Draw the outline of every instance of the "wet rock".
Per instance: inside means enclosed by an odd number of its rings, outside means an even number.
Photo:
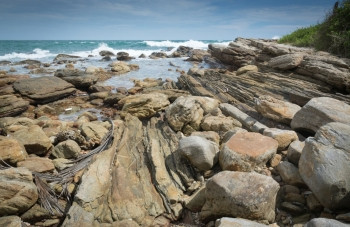
[[[17,162],[22,161],[26,159],[28,155],[24,147],[21,143],[14,139],[2,136],[0,136],[0,159],[10,164],[11,164],[15,165]]]
[[[11,61],[3,60],[1,62],[0,60],[0,65],[7,65],[11,64]]]
[[[106,50],[103,50],[99,52],[99,55],[104,57],[105,56],[114,56],[114,53],[110,51]]]
[[[190,57],[185,60],[187,61],[202,62],[205,58],[210,56],[210,54],[205,50],[197,49],[193,49],[195,50],[190,51],[189,56]]]
[[[20,80],[14,83],[14,89],[18,92],[23,96],[28,97],[36,103],[46,103],[61,99],[62,98],[68,96],[72,94],[76,91],[73,85],[59,78],[55,77],[39,77],[35,78]]]
[[[146,55],[144,54],[142,54],[138,57],[141,58],[146,58]]]
[[[293,141],[288,148],[287,157],[289,162],[293,163],[294,165],[298,166],[300,157],[303,149],[305,145],[305,142],[302,142],[298,140],[294,141]]]
[[[131,71],[131,69],[128,64],[124,62],[123,62],[118,61],[114,62],[108,65],[111,67],[111,71],[114,73],[119,74],[123,74]]]
[[[200,218],[205,221],[214,220],[221,217],[238,217],[253,220],[266,220],[271,223],[275,218],[275,206],[276,196],[280,186],[272,178],[253,172],[248,173],[227,171],[223,171],[213,176],[206,184],[206,201],[200,214]]]
[[[237,76],[251,71],[254,72],[258,72],[258,67],[255,65],[248,65],[241,67],[237,70],[236,74]]]
[[[112,61],[112,58],[109,56],[105,56],[100,60],[105,62],[106,61]]]
[[[320,97],[318,98],[314,98],[309,101],[301,110],[296,113],[291,123],[291,127],[295,130],[303,131],[307,131],[315,133],[320,127],[330,122],[339,122],[347,124],[350,124],[350,105],[338,100],[332,98],[324,97]]]
[[[264,227],[269,226],[260,223],[245,219],[239,218],[232,218],[224,217],[215,221],[215,227],[233,227],[237,226],[237,227],[241,226],[250,227]]]
[[[13,95],[2,95],[4,96],[0,96],[0,117],[13,116],[17,115],[23,112],[28,109],[29,103],[29,102],[17,97]]]
[[[300,53],[296,53],[292,54],[287,54],[275,57],[271,59],[268,63],[269,66],[278,69],[285,70],[289,70],[295,68],[299,66],[303,60],[304,54]]]
[[[220,165],[223,170],[240,171],[252,171],[256,166],[260,166],[266,164],[276,153],[278,145],[277,141],[269,137],[264,136],[258,133],[246,132],[237,132],[224,144],[219,154],[219,161]]]
[[[12,215],[10,216],[0,217],[0,226],[13,227],[18,227],[22,226],[22,222],[21,218],[17,216],[12,216]]]
[[[65,158],[67,159],[76,158],[80,155],[81,149],[77,143],[73,140],[66,140],[56,145],[52,153],[53,156],[57,158]]]
[[[261,114],[265,117],[276,121],[282,123],[289,125],[291,122],[294,116],[301,108],[300,106],[274,98],[270,96],[260,96],[259,98],[255,99],[255,109]]]
[[[171,127],[176,131],[182,131],[188,134],[194,131],[198,131],[202,120],[203,116],[209,113],[218,108],[219,102],[214,99],[206,97],[191,96],[189,97],[180,97],[175,100],[166,110],[166,114],[165,115],[168,122]]]
[[[153,59],[166,58],[168,57],[166,53],[162,52],[153,52],[150,56],[149,54],[149,58]]]
[[[2,182],[0,188],[0,216],[22,213],[29,209],[33,205],[35,204],[38,198],[38,194],[36,186],[33,182],[32,173],[25,168],[8,168],[10,169],[0,170],[0,181]]]
[[[27,60],[23,60],[15,63],[15,65],[25,65],[23,64],[32,65],[41,65],[41,62],[37,60],[25,59]]]
[[[303,195],[302,195],[295,193],[287,193],[284,197],[284,201],[294,203],[306,205],[306,201]]]
[[[283,181],[288,184],[298,186],[303,186],[304,184],[304,182],[299,173],[299,170],[293,164],[286,161],[282,161],[276,168],[280,175]]]
[[[270,137],[274,139],[278,142],[278,150],[281,151],[286,149],[293,141],[298,140],[298,136],[297,135],[294,131],[290,130],[285,130],[274,128],[268,128],[264,130],[263,135]]]
[[[105,104],[113,106],[113,105],[118,104],[119,101],[126,97],[126,95],[119,93],[116,93],[112,94],[106,97],[103,101]]]
[[[217,161],[217,155],[219,151],[219,148],[217,144],[213,142],[197,136],[188,136],[190,137],[185,137],[180,140],[179,145],[179,152],[188,159],[189,159],[193,166],[197,168],[202,171],[210,170],[214,165]]]
[[[190,53],[193,49],[194,48],[183,46],[182,45],[178,47],[174,53],[173,51],[173,55],[172,53],[171,57],[189,57]]]
[[[135,58],[132,57],[131,58],[127,52],[118,52],[117,55],[117,60],[122,61],[129,61]]]
[[[315,218],[305,224],[304,226],[307,227],[318,227],[331,226],[344,227],[348,227],[349,225],[333,219],[321,218]]]
[[[223,115],[219,116],[205,116],[202,121],[201,126],[202,129],[206,131],[221,131],[225,132],[233,129],[236,127],[242,127],[242,124],[238,121],[230,117],[227,117]]]
[[[83,72],[83,71],[76,69],[59,69],[55,72],[54,76],[62,79],[72,84],[77,88],[79,89],[88,90],[89,87],[95,84],[98,80],[97,76],[93,74],[88,74]]]
[[[170,103],[168,99],[168,96],[160,93],[154,92],[155,93],[147,94],[142,94],[138,95],[128,96],[122,99],[117,103],[121,106],[123,106],[122,111],[129,113],[137,117],[142,118],[148,118],[154,116],[157,112],[165,109]]]
[[[53,62],[56,63],[66,63],[71,62],[81,57],[77,56],[64,54],[59,54],[54,58]]]
[[[30,154],[45,155],[52,147],[51,141],[50,140],[43,131],[38,125],[32,125],[27,128],[19,130],[12,134],[12,136],[22,143],[24,146],[28,154]]]
[[[53,172],[55,168],[53,163],[51,159],[39,157],[29,157],[22,161],[21,161],[17,163],[17,167],[24,167],[33,172],[45,173],[46,172]]]
[[[307,185],[315,195],[323,206],[329,209],[334,209],[349,208],[350,204],[350,178],[348,177],[350,174],[350,155],[349,151],[350,143],[350,125],[334,122],[333,122],[321,127],[317,132],[314,138],[310,137],[305,141],[305,146],[302,152],[299,162],[299,171],[301,176]]]

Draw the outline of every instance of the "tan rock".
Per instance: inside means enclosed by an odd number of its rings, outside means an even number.
[[[258,72],[258,67],[255,65],[247,65],[245,66],[244,66],[238,69],[236,73],[236,75],[240,75],[250,71],[257,72]]]
[[[105,135],[108,133],[108,129],[97,122],[86,122],[88,123],[83,123],[80,128],[81,132],[82,135],[88,140],[96,144],[100,144]]]
[[[9,227],[20,227],[22,226],[22,222],[21,218],[17,216],[12,216],[12,215],[10,216],[0,217],[0,226]]]
[[[24,168],[8,168],[10,169],[0,170],[0,216],[22,213],[27,210],[37,202],[38,196],[37,188],[33,182],[32,173],[28,169]]]
[[[29,103],[29,102],[17,97],[13,95],[2,95],[4,96],[0,96],[0,117],[13,116],[15,116],[23,112],[28,109]]]
[[[256,104],[255,106],[256,110],[260,113],[265,117],[276,121],[281,123],[290,124],[294,116],[301,108],[301,107],[295,104],[277,99],[270,96],[260,96],[259,98],[254,100]]]
[[[271,167],[275,167],[278,166],[278,165],[281,161],[282,160],[282,156],[279,154],[275,154],[271,160],[270,159],[270,163]]]
[[[255,166],[264,165],[269,160],[276,154],[278,143],[277,141],[269,137],[264,136],[258,133],[246,132],[237,132],[224,144],[219,154],[219,161],[220,165],[223,170],[242,171],[249,171],[253,170]]]
[[[198,131],[196,131],[191,133],[191,136],[197,136],[202,137],[206,139],[214,142],[218,144],[220,143],[220,137],[218,133],[213,131],[202,131],[204,132]]]
[[[283,70],[287,70],[295,68],[300,65],[303,60],[304,54],[300,53],[295,53],[293,54],[287,54],[279,56],[276,57],[271,59],[268,63],[269,66],[275,68]]]
[[[20,161],[22,161],[26,159],[28,155],[24,147],[21,143],[14,139],[2,136],[0,136],[0,159],[10,164],[15,164]]]
[[[278,150],[280,151],[286,149],[293,141],[298,140],[298,136],[297,136],[296,132],[295,132],[291,130],[285,130],[274,128],[268,128],[264,130],[263,135],[270,137],[274,139],[278,142]]]
[[[55,168],[53,163],[51,159],[39,157],[28,157],[26,160],[18,162],[17,165],[17,167],[24,167],[33,172],[45,173],[46,172],[53,172]]]
[[[227,117],[223,115],[219,115],[221,116],[207,116],[203,119],[201,124],[201,128],[206,131],[221,131],[225,132],[233,129],[236,127],[242,127],[242,124],[238,121],[230,117]]]

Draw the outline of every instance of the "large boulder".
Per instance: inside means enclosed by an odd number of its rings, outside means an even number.
[[[99,55],[103,57],[106,56],[112,56],[116,55],[112,52],[107,50],[103,50],[99,52]]]
[[[64,69],[59,69],[55,72],[54,76],[62,79],[74,85],[76,88],[86,90],[91,86],[95,84],[98,80],[98,77],[94,74],[84,73],[86,72],[76,69],[72,69],[66,68]]]
[[[205,221],[214,220],[217,218],[226,217],[237,217],[252,220],[266,220],[271,223],[275,218],[275,206],[277,193],[279,189],[279,184],[270,177],[253,172],[248,173],[242,172],[223,171],[213,176],[206,184],[206,201],[200,213],[200,218]]]
[[[2,95],[4,96],[0,96],[0,117],[13,116],[17,115],[23,112],[28,109],[29,103],[29,102],[17,97],[13,95]]]
[[[131,58],[127,52],[118,52],[117,55],[117,60],[122,61],[128,61],[134,58],[132,56]]]
[[[37,125],[31,125],[30,127],[24,128],[13,133],[12,136],[22,143],[24,146],[28,154],[30,154],[45,155],[52,147],[51,141],[46,135],[42,129]]]
[[[295,53],[291,54],[287,54],[275,57],[271,59],[268,63],[269,66],[274,68],[283,70],[287,70],[295,68],[299,66],[303,60],[304,54],[300,53]]]
[[[294,116],[301,108],[301,107],[295,104],[277,99],[270,96],[269,96],[263,95],[265,96],[259,96],[261,97],[255,99],[255,109],[262,115],[267,118],[271,119],[275,121],[289,125],[291,122]]]
[[[22,213],[27,210],[33,205],[35,204],[38,198],[38,194],[37,189],[33,181],[32,173],[25,168],[10,168],[8,169],[0,170],[0,216]]]
[[[153,92],[155,93],[147,94],[142,94],[138,95],[128,96],[122,99],[117,103],[122,106],[122,111],[129,113],[137,117],[142,118],[148,118],[154,116],[157,112],[165,109],[170,103],[167,95],[160,93],[159,93]]]
[[[256,166],[260,166],[266,164],[276,153],[278,146],[278,142],[270,137],[264,136],[258,133],[239,131],[230,138],[223,146],[219,154],[219,161],[220,165],[223,170],[242,171],[252,171]]]
[[[318,130],[314,138],[310,137],[307,139],[299,161],[299,172],[304,181],[325,208],[332,209],[350,208],[350,135],[350,125],[342,124],[343,123],[334,122],[323,126]]]
[[[350,225],[333,219],[323,218],[314,218],[305,224],[304,227],[338,227],[349,227]]]
[[[16,140],[12,138],[1,136],[0,137],[0,159],[8,163],[12,164],[16,164],[17,162],[25,160],[28,155],[24,147],[21,143]]]
[[[295,130],[306,131],[315,133],[320,127],[330,122],[339,122],[347,124],[350,124],[350,105],[338,100],[332,98],[324,97],[320,97],[318,98],[314,98],[309,101],[301,110],[296,113],[291,123],[291,127]]]
[[[210,170],[214,165],[217,161],[217,155],[219,151],[219,148],[217,144],[202,137],[196,136],[183,137],[179,142],[179,146],[178,151],[184,156],[189,159],[193,166],[197,168],[202,171]]]
[[[166,110],[166,114],[165,115],[169,124],[173,130],[178,131],[182,131],[189,134],[194,131],[200,130],[200,125],[204,115],[210,113],[218,108],[219,103],[217,100],[207,97],[191,96],[185,97],[181,96],[174,101]]]
[[[15,82],[13,86],[15,90],[23,96],[27,97],[37,103],[46,103],[54,101],[70,95],[76,91],[73,85],[59,78],[55,77],[39,77],[35,78],[20,80]]]

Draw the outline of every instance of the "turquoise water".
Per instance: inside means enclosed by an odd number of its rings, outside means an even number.
[[[53,76],[54,71],[65,66],[63,65],[52,64],[53,59],[59,54],[67,54],[79,56],[81,57],[74,66],[83,70],[92,65],[98,67],[108,70],[108,62],[101,61],[100,51],[107,50],[116,54],[121,51],[127,52],[131,56],[136,58],[128,62],[140,65],[140,70],[131,72],[121,76],[115,77],[105,82],[106,85],[111,85],[117,87],[121,86],[129,88],[133,86],[129,79],[160,78],[164,79],[168,78],[176,80],[179,74],[176,70],[178,69],[186,71],[193,66],[193,63],[188,62],[183,58],[169,58],[153,60],[148,58],[137,58],[142,54],[149,56],[151,53],[163,51],[169,55],[181,45],[191,47],[197,49],[207,49],[209,43],[217,43],[227,45],[230,41],[208,40],[152,40],[154,41],[146,40],[47,40],[39,41],[33,40],[27,41],[23,40],[19,41],[15,40],[0,40],[0,61],[11,61],[10,65],[0,65],[0,70],[6,70],[15,69],[15,72],[8,72],[14,74],[28,74],[32,77],[47,76]],[[47,69],[48,73],[35,74],[21,65],[14,64],[25,59],[39,60],[43,63],[49,63],[52,65]],[[198,67],[206,67],[205,63],[201,63]],[[115,56],[111,60],[116,61]]]

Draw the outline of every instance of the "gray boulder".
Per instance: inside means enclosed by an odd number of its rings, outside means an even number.
[[[27,210],[37,202],[38,196],[37,188],[33,182],[32,173],[28,169],[24,168],[10,168],[8,169],[0,170],[0,180],[1,184],[0,189],[0,216],[2,216],[14,214],[21,213]]]
[[[117,55],[117,60],[122,61],[128,61],[135,58],[132,57],[131,58],[127,52],[118,52]]]
[[[347,124],[350,124],[350,106],[344,102],[332,98],[324,97],[320,97],[318,98],[314,98],[309,101],[305,106],[303,106],[301,110],[296,113],[291,123],[291,127],[295,130],[303,130],[315,133],[320,127],[330,122],[339,122]]]
[[[279,173],[282,179],[286,184],[298,186],[303,186],[304,184],[303,180],[300,175],[298,169],[293,164],[286,161],[283,161],[282,163],[281,161],[277,167],[277,170]]]
[[[299,160],[303,149],[305,145],[305,142],[302,142],[298,140],[294,141],[289,145],[287,155],[288,161],[292,163],[297,166],[298,166]]]
[[[305,224],[304,227],[349,227],[350,225],[350,224],[346,224],[339,221],[333,219],[321,218],[314,218]]]
[[[266,227],[269,225],[265,225],[260,223],[245,219],[239,218],[232,218],[224,217],[215,221],[215,227],[253,227]]]
[[[76,88],[86,90],[91,86],[95,84],[98,80],[98,77],[93,74],[85,73],[83,70],[64,68],[66,69],[59,69],[55,72],[54,76],[62,79],[74,85]]]
[[[215,220],[216,218],[227,217],[236,217],[254,220],[266,220],[271,223],[275,218],[275,206],[277,193],[279,189],[279,184],[270,177],[253,172],[248,173],[240,172],[224,171],[215,175],[207,182],[206,189],[206,201],[200,213],[200,218],[205,221]]]
[[[210,170],[217,161],[217,155],[219,151],[219,148],[217,144],[202,137],[196,136],[183,137],[179,142],[179,146],[178,151],[184,156],[197,168],[202,171]]]
[[[294,53],[292,54],[287,54],[279,56],[276,57],[271,59],[268,63],[269,66],[275,68],[283,70],[287,70],[295,68],[300,65],[303,60],[304,54],[300,53]]]
[[[323,126],[318,130],[314,138],[310,137],[307,140],[299,161],[299,172],[304,181],[318,199],[323,206],[329,209],[335,209],[350,208],[350,135],[350,125],[334,122]]]

